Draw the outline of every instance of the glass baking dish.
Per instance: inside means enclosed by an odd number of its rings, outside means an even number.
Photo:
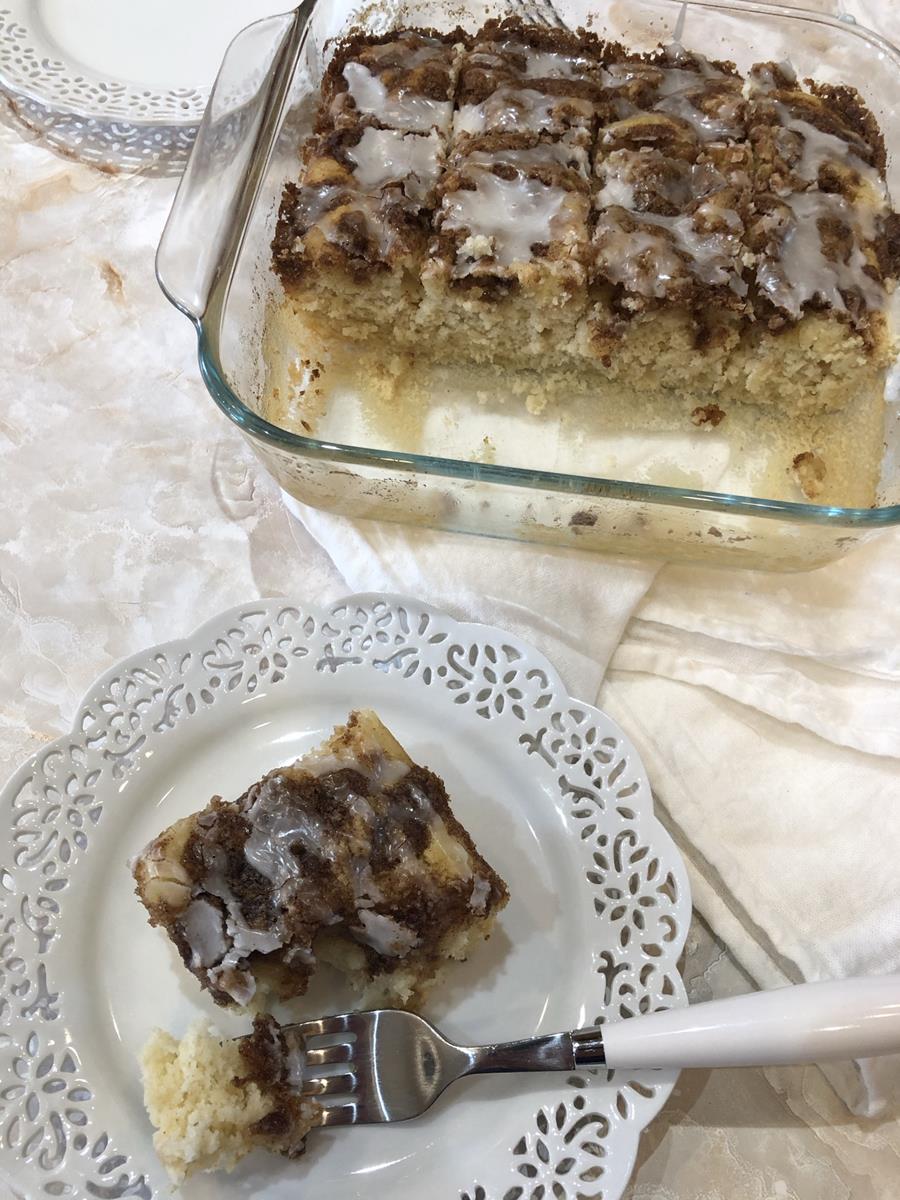
[[[280,285],[270,268],[270,244],[283,184],[298,175],[298,144],[309,129],[330,40],[356,24],[376,33],[400,25],[478,28],[488,17],[523,12],[523,6],[470,2],[443,6],[435,0],[353,6],[309,0],[294,11],[260,21],[240,33],[227,52],[160,244],[156,268],[163,291],[197,328],[200,370],[214,401],[239,428],[290,500],[354,517],[387,520],[612,552],[718,562],[774,570],[804,570],[832,561],[900,519],[900,420],[889,387],[884,408],[884,454],[874,507],[846,507],[766,497],[741,486],[740,456],[716,432],[683,430],[662,437],[603,430],[587,449],[584,434],[562,433],[559,421],[530,413],[524,404],[485,403],[485,396],[438,397],[415,438],[398,422],[375,420],[350,396],[328,397],[314,435],[271,418],[272,380],[292,377],[303,393],[314,355],[277,327]],[[570,27],[585,26],[641,50],[678,38],[687,48],[734,61],[741,70],[762,59],[790,59],[801,77],[856,84],[881,125],[889,150],[888,184],[898,194],[898,92],[900,53],[886,41],[856,25],[821,14],[773,5],[667,0],[561,0],[554,6]],[[617,470],[584,469],[591,463],[617,464]]]

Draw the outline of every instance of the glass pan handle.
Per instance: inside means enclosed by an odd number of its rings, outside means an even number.
[[[230,44],[217,77],[155,257],[157,280],[169,300],[194,321],[202,319],[219,278],[227,279],[279,129],[315,0],[307,0],[295,11],[263,19],[245,28]]]

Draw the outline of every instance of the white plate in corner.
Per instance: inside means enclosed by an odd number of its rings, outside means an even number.
[[[287,0],[0,0],[0,92],[6,92],[17,115],[56,148],[89,162],[120,168],[144,166],[180,171],[184,165],[226,48],[234,36],[248,24],[291,7]]]
[[[368,595],[345,598],[327,611],[275,599],[251,603],[217,617],[184,640],[146,649],[105,674],[86,696],[71,733],[40,752],[15,775],[3,792],[0,873],[0,1168],[31,1196],[165,1197],[171,1188],[152,1150],[152,1130],[143,1110],[136,1055],[155,1024],[179,1034],[203,1012],[231,1033],[247,1026],[208,1002],[135,898],[126,860],[171,821],[204,805],[214,792],[235,799],[254,778],[310,748],[354,707],[373,707],[412,754],[445,778],[455,811],[512,893],[492,938],[452,971],[426,1011],[449,1035],[472,1042],[522,1037],[685,1002],[677,961],[691,918],[686,875],[676,849],[653,815],[649,786],[636,752],[620,729],[599,711],[569,698],[551,665],[527,644],[497,629],[459,622],[415,600]],[[195,1177],[181,1191],[186,1200],[288,1200],[298,1190],[342,1200],[378,1195],[413,1200],[428,1194],[462,1200],[524,1200],[536,1193],[571,1200],[577,1195],[617,1200],[627,1184],[640,1134],[674,1085],[674,1073],[626,1074],[597,1071],[570,1078],[554,1075],[485,1077],[457,1084],[423,1119],[395,1126],[313,1132],[306,1156],[295,1163],[255,1154],[230,1175]],[[321,982],[303,1001],[310,1014],[346,1007],[348,996],[325,994]]]

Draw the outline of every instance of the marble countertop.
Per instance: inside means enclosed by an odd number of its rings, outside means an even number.
[[[254,596],[299,592],[324,602],[345,590],[330,561],[283,509],[279,494],[239,436],[210,403],[196,370],[193,329],[163,300],[153,277],[153,255],[175,186],[171,179],[112,176],[54,156],[10,125],[0,126],[0,318],[4,347],[0,378],[0,476],[5,500],[0,507],[0,774],[8,775],[25,757],[65,729],[85,688],[115,660],[146,645],[183,634],[221,609]],[[628,1198],[636,1200],[884,1200],[900,1195],[900,1119],[869,1121],[850,1116],[817,1069],[685,1071],[667,1106],[644,1136]],[[749,990],[754,986],[699,920],[694,921],[683,970],[692,1001]]]

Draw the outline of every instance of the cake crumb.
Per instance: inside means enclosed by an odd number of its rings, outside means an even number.
[[[297,1055],[272,1017],[256,1017],[251,1035],[237,1040],[225,1038],[202,1019],[194,1023],[180,1042],[163,1030],[155,1029],[140,1056],[146,1109],[155,1130],[153,1146],[175,1185],[198,1171],[232,1170],[239,1161],[258,1146],[294,1159],[303,1152],[306,1134],[320,1121],[320,1106],[311,1098],[297,1094],[292,1085],[292,1059]]]
[[[490,436],[485,435],[480,445],[473,455],[473,461],[490,464],[496,462],[496,448],[495,444]]]
[[[597,521],[597,513],[587,510],[580,510],[571,516],[568,524],[573,527],[593,527]]]
[[[494,254],[493,238],[482,234],[477,234],[466,238],[458,248],[458,254],[463,258],[477,259],[483,257],[490,257]]]
[[[814,451],[806,451],[794,456],[790,472],[803,493],[809,499],[815,499],[821,495],[824,490],[827,471],[824,461]]]
[[[708,405],[695,407],[691,413],[691,420],[694,425],[700,427],[708,427],[712,428],[718,426],[724,419],[727,413],[714,403]]]

